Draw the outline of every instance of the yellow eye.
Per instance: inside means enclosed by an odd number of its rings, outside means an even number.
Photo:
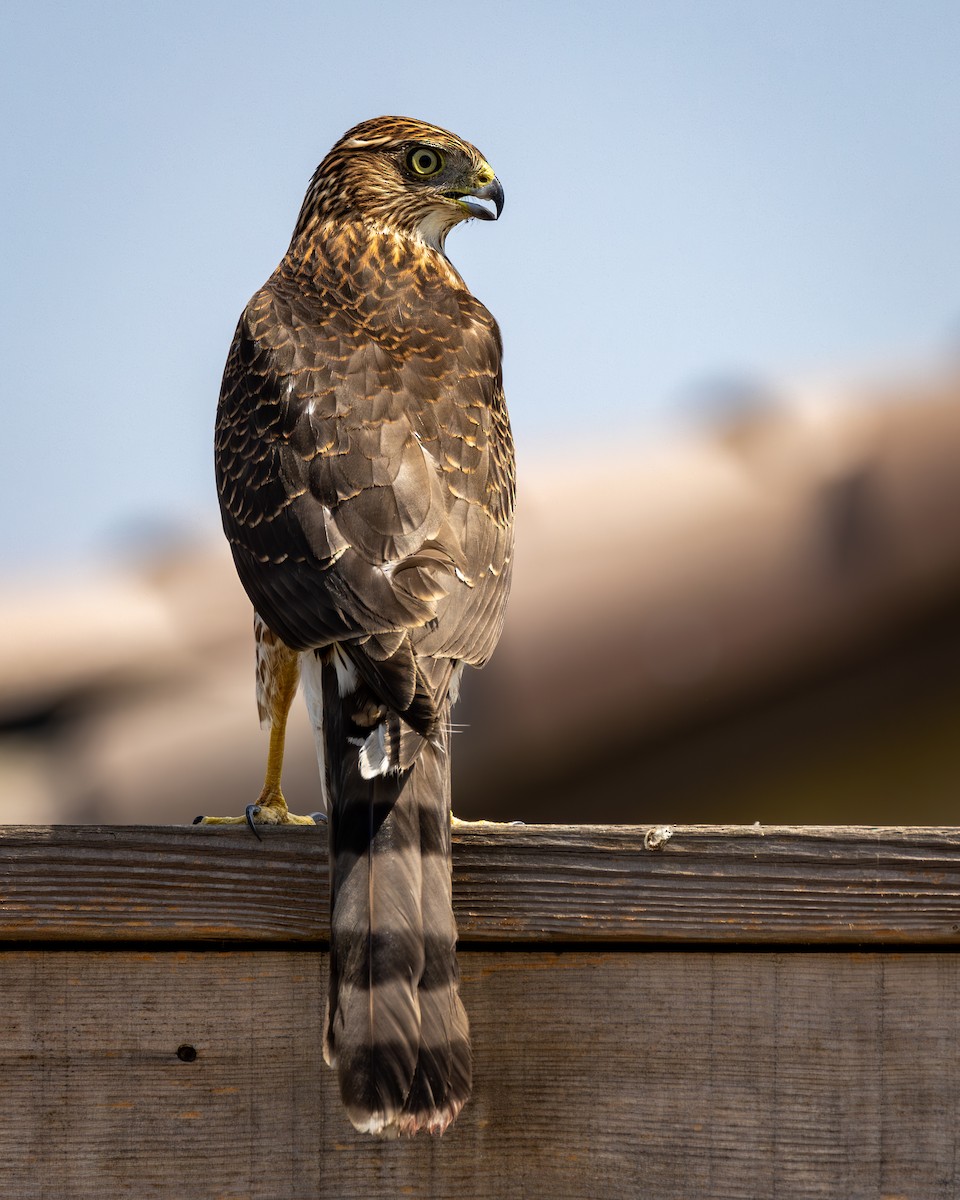
[[[424,178],[437,174],[443,167],[444,163],[442,155],[432,148],[424,145],[419,145],[412,148],[407,156],[407,165],[415,175]]]

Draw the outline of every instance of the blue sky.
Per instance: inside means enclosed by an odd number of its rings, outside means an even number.
[[[703,380],[758,377],[947,352],[960,330],[960,5],[953,0],[635,0],[631,3],[261,3],[9,1],[5,6],[0,72],[3,185],[3,437],[0,441],[0,574],[14,574],[54,560],[84,565],[148,527],[216,528],[210,439],[223,361],[241,308],[283,255],[310,172],[339,134],[361,118],[393,111],[446,125],[478,145],[499,172],[508,198],[502,221],[459,228],[448,242],[449,255],[504,328],[508,395],[523,463],[569,455],[573,446],[649,439],[683,421]]]

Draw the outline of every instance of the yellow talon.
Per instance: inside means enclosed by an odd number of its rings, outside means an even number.
[[[466,820],[458,818],[451,812],[450,820],[451,822],[451,828],[466,828],[479,826],[498,827],[523,825],[525,823],[520,821],[502,822],[483,819],[475,820]]]

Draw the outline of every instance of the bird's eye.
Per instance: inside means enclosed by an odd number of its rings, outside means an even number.
[[[430,147],[421,145],[412,148],[407,156],[407,165],[414,174],[422,178],[426,178],[437,174],[442,168],[444,164],[443,158],[439,152]]]

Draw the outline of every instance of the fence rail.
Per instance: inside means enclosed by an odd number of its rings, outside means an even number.
[[[464,989],[476,1050],[476,1095],[444,1139],[382,1144],[352,1132],[319,1051],[326,958],[326,850],[323,830],[264,830],[262,843],[241,829],[108,827],[7,828],[0,835],[0,997],[6,1032],[0,1040],[0,1197],[303,1200],[329,1196],[583,1200],[798,1197],[955,1199],[960,1193],[960,943],[960,830],[919,828],[477,826],[456,828],[454,885]]]

